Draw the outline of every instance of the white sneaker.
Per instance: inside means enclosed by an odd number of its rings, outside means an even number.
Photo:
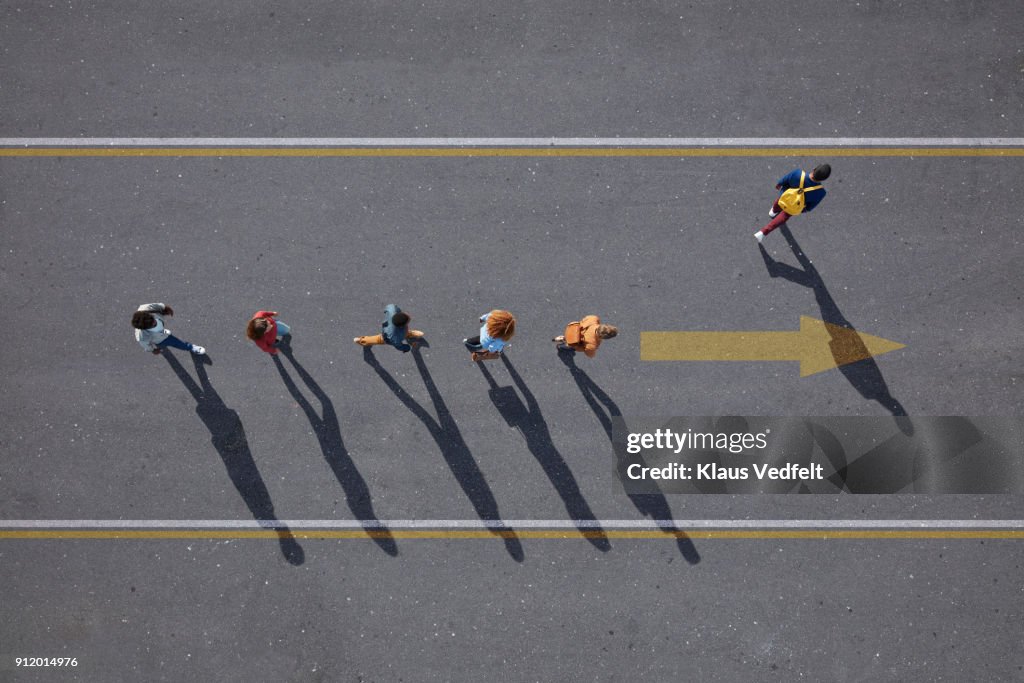
[[[197,345],[192,345],[191,352],[197,355],[205,355],[206,351],[204,347]]]
[[[765,237],[765,234],[761,231],[757,231],[754,235],[758,243],[762,243]]]
[[[773,218],[777,216],[778,214],[778,212],[774,212],[771,208],[768,213],[769,218]]]

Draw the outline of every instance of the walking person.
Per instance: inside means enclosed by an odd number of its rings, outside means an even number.
[[[798,168],[784,176],[775,184],[780,193],[769,212],[769,216],[772,220],[754,235],[759,243],[770,233],[783,224],[794,215],[812,211],[826,195],[826,191],[820,183],[830,177],[831,169],[829,164],[818,165],[810,174]]]
[[[479,335],[462,340],[464,344],[471,353],[471,358],[473,362],[498,358],[515,332],[516,320],[508,310],[496,309],[480,317],[479,321],[483,323]]]
[[[563,335],[557,336],[551,340],[557,344],[558,350],[563,351],[582,352],[588,357],[594,357],[598,348],[603,340],[614,338],[618,333],[618,328],[612,325],[603,324],[597,315],[589,315],[578,321],[570,322],[566,327]]]
[[[171,334],[170,330],[165,327],[164,316],[173,316],[172,308],[162,303],[150,303],[141,305],[133,314],[131,321],[132,326],[135,330],[135,338],[143,349],[156,355],[160,353],[163,348],[174,348],[187,351],[197,355],[203,355],[207,352],[204,347],[185,342]]]
[[[354,343],[367,347],[376,345],[389,344],[404,353],[410,351],[425,336],[423,331],[407,328],[412,318],[395,304],[388,304],[385,309],[381,334],[354,337]]]
[[[291,335],[291,328],[284,322],[274,319],[278,312],[261,310],[256,312],[248,323],[246,329],[246,336],[253,341],[262,350],[273,355],[278,354],[278,348],[284,337]]]

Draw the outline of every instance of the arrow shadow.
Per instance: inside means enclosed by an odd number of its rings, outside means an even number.
[[[356,466],[343,442],[339,422],[331,400],[295,357],[290,343],[279,346],[280,354],[272,356],[275,365],[288,391],[304,412],[312,427],[319,443],[323,456],[345,493],[347,503],[355,519],[364,523],[364,532],[389,556],[398,556],[398,548],[391,533],[385,525],[376,518],[368,485]],[[289,375],[278,355],[284,355],[321,405],[320,415]]]
[[[470,501],[480,519],[490,523],[487,529],[503,539],[508,553],[517,562],[523,562],[524,554],[520,541],[513,530],[502,522],[497,502],[486,480],[437,388],[418,348],[414,348],[412,352],[418,370],[433,403],[437,419],[415,400],[376,359],[370,347],[363,347],[364,360],[406,408],[422,422],[437,444],[447,465]]]
[[[574,353],[559,350],[558,354],[560,359],[568,368],[584,399],[595,415],[602,426],[610,442],[613,442],[613,427],[612,418],[623,416],[617,405],[594,381],[589,375],[576,365]],[[688,536],[672,523],[672,514],[665,495],[661,493],[627,494],[627,496],[641,514],[659,522],[659,529],[667,534],[675,536],[679,552],[688,563],[695,564],[700,563],[700,556],[695,546]]]
[[[282,553],[290,564],[298,566],[304,564],[304,552],[286,525],[277,519],[269,492],[260,474],[248,444],[243,425],[237,412],[227,407],[211,384],[204,365],[209,358],[192,355],[199,381],[195,381],[169,350],[165,349],[161,354],[196,401],[195,411],[211,434],[211,442],[222,460],[229,477],[256,521],[263,527],[272,529],[276,532]]]
[[[891,393],[877,364],[855,328],[842,313],[817,270],[797,242],[787,226],[781,226],[780,231],[803,269],[775,261],[759,243],[759,250],[770,278],[780,277],[812,290],[824,321],[836,326],[841,330],[829,330],[833,340],[828,344],[839,370],[865,400],[874,400],[893,415],[900,430],[907,434],[913,434],[913,427],[907,418],[907,413],[903,406]],[[846,362],[849,358],[859,356],[863,359],[850,363]]]
[[[500,387],[485,365],[486,361],[477,363],[489,386],[488,394],[497,409],[510,427],[518,428],[525,440],[527,447],[540,465],[560,496],[570,517],[576,524],[579,531],[590,543],[603,552],[609,551],[612,546],[585,499],[571,470],[553,442],[550,431],[534,396],[504,353],[501,358],[516,387],[506,386]],[[517,387],[525,399],[525,404],[516,393]]]

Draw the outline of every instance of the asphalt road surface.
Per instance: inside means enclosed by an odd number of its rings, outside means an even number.
[[[1022,537],[775,537],[756,521],[987,520],[1024,520],[1019,495],[623,495],[613,483],[608,421],[615,415],[1022,416],[1022,156],[729,155],[706,156],[534,157],[0,156],[0,279],[6,331],[0,365],[0,680],[446,681],[795,680],[1023,680]],[[210,3],[0,4],[0,138],[68,137],[865,137],[1018,138],[1024,135],[1024,10],[1018,2],[985,3],[529,3],[506,7],[461,3]],[[640,331],[794,330],[802,315],[835,320],[906,346],[867,363],[801,378],[796,362],[656,363],[639,360]],[[822,206],[756,245],[780,175],[825,161],[834,168]],[[208,348],[206,364],[180,352],[146,355],[131,337],[130,312],[147,301],[173,305],[173,333]],[[474,366],[460,343],[492,307],[513,310],[519,329],[505,360]],[[387,302],[401,304],[430,341],[419,353],[359,349],[351,337],[375,332]],[[565,361],[548,340],[588,312],[621,328],[594,358]],[[245,339],[245,322],[257,308],[273,309],[293,328],[292,348],[274,359]],[[278,537],[244,538],[259,519],[272,528],[298,519],[351,523],[349,536],[306,538],[297,524]],[[178,537],[119,538],[119,520],[177,523]],[[694,531],[697,520],[750,521],[755,531],[740,539]],[[680,532],[631,537],[624,524],[674,518]],[[18,667],[15,658],[75,657],[77,667]],[[14,537],[18,522],[35,521],[60,533],[35,540]],[[92,538],[74,538],[69,523],[107,522]],[[415,523],[451,522],[418,535]],[[498,532],[459,536],[484,523]]]

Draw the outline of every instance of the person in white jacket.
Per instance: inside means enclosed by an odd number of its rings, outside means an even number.
[[[162,303],[142,304],[132,316],[132,326],[135,330],[135,338],[145,351],[149,351],[154,354],[159,354],[163,348],[169,347],[192,352],[197,355],[204,355],[206,352],[204,347],[185,342],[177,338],[165,327],[163,316],[170,316],[174,314],[172,308]]]

